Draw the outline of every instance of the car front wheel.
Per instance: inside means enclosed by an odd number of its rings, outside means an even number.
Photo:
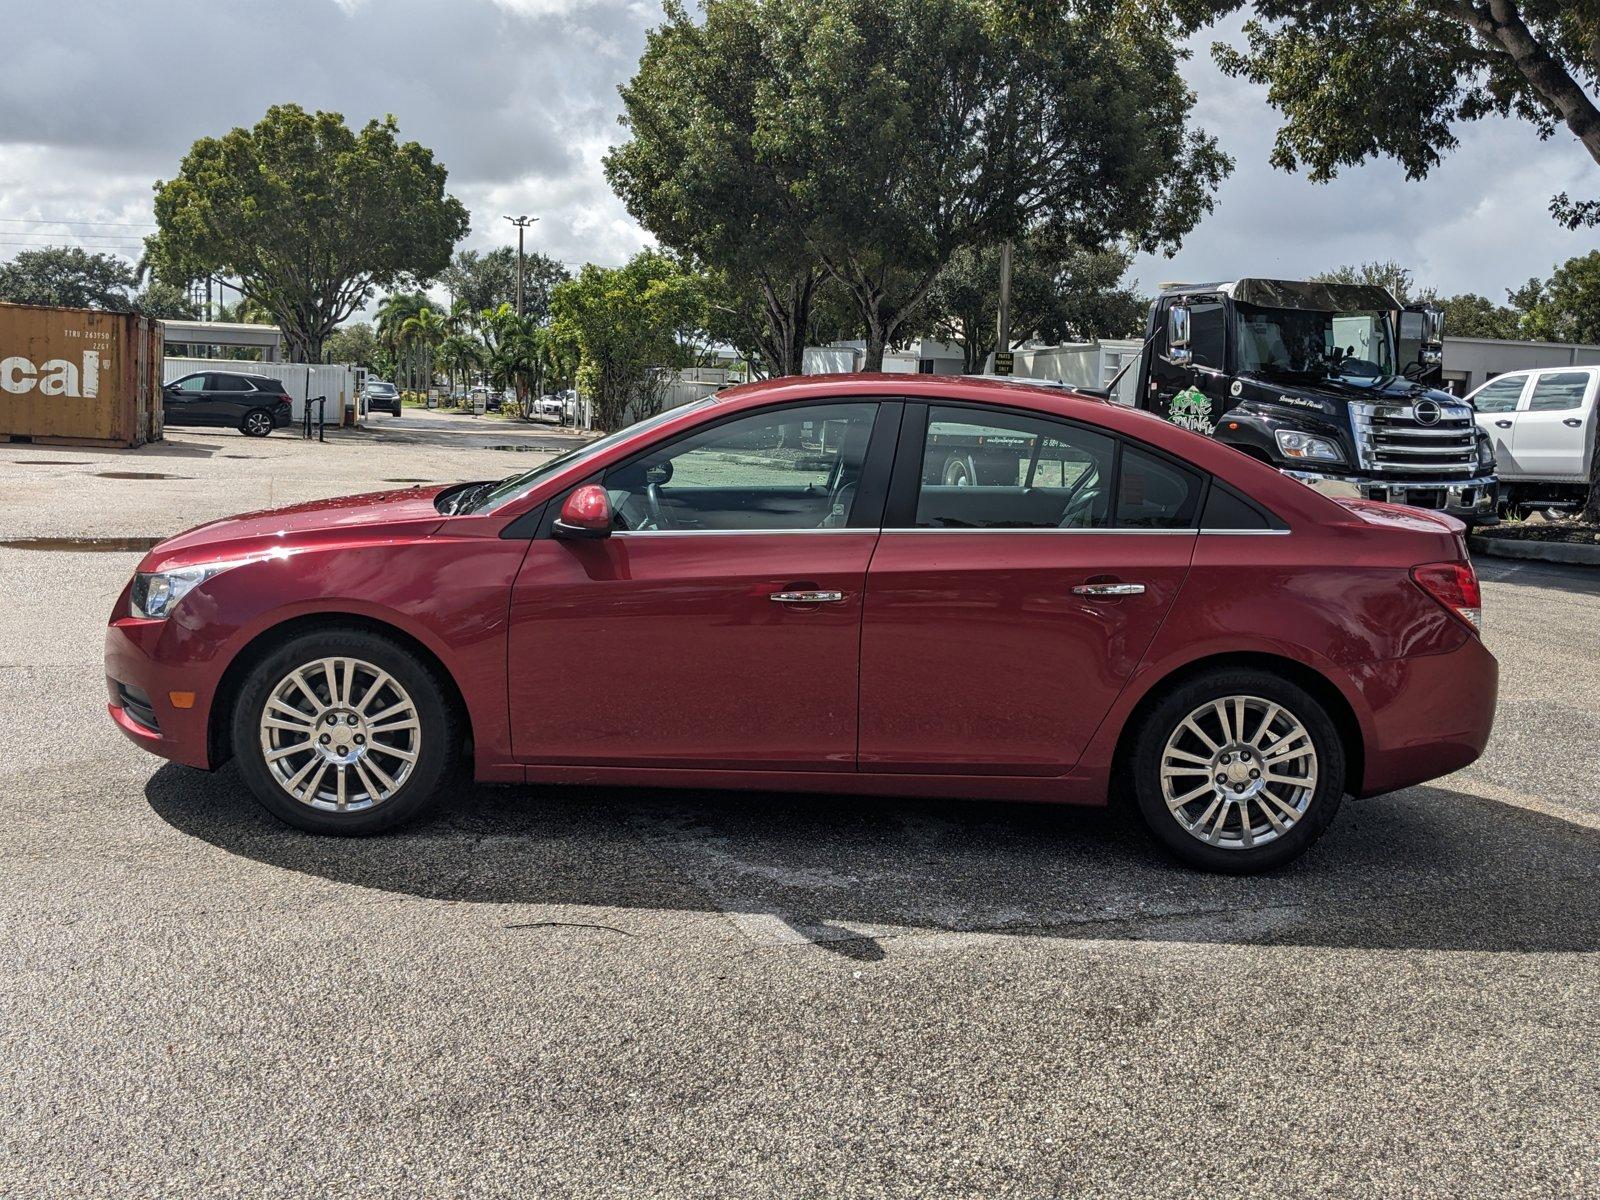
[[[271,414],[266,409],[253,409],[245,415],[241,422],[240,429],[246,436],[257,437],[264,437],[271,433],[274,427],[274,422]]]
[[[363,630],[332,630],[299,636],[258,662],[242,687],[234,714],[233,749],[243,775],[257,798],[274,815],[296,827],[316,833],[362,834],[379,832],[409,819],[435,799],[451,765],[455,746],[454,718],[439,680],[415,655],[387,638]]]
[[[1146,716],[1134,744],[1133,790],[1144,822],[1169,851],[1192,865],[1221,872],[1244,873],[1272,869],[1302,854],[1331,823],[1343,796],[1346,756],[1338,730],[1322,705],[1307,691],[1279,675],[1253,670],[1219,670],[1192,679],[1168,692]]]

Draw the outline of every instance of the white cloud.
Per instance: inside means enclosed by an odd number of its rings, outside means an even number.
[[[650,239],[628,216],[603,179],[601,156],[619,136],[617,87],[634,70],[647,28],[661,19],[655,0],[277,0],[270,4],[145,0],[98,8],[93,22],[74,4],[11,4],[5,17],[6,69],[0,76],[0,259],[21,248],[66,240],[136,256],[151,217],[151,184],[172,175],[193,139],[257,121],[269,104],[286,101],[343,112],[352,124],[393,112],[404,134],[430,146],[450,171],[450,188],[474,213],[468,246],[487,248],[514,241],[503,213],[536,214],[528,245],[569,262],[618,263]],[[1270,168],[1268,157],[1278,120],[1259,88],[1220,75],[1206,48],[1215,36],[1232,37],[1233,26],[1201,35],[1186,74],[1198,93],[1197,124],[1218,135],[1238,166],[1218,192],[1216,207],[1173,260],[1143,255],[1133,270],[1147,291],[1160,281],[1258,274],[1301,276],[1345,262],[1397,258],[1444,291],[1474,290],[1494,297],[1595,244],[1593,234],[1562,231],[1546,214],[1549,197],[1565,189],[1582,198],[1600,194],[1600,169],[1564,134],[1540,144],[1525,124],[1493,121],[1463,128],[1461,148],[1427,182],[1408,182],[1391,162],[1372,163],[1323,187]]]
[[[1565,134],[1541,143],[1530,125],[1515,121],[1489,120],[1461,127],[1459,148],[1425,181],[1407,181],[1401,168],[1388,160],[1371,162],[1323,185],[1272,168],[1268,160],[1280,118],[1266,103],[1265,89],[1224,76],[1211,61],[1208,46],[1231,30],[1201,34],[1187,76],[1197,95],[1196,124],[1217,136],[1236,161],[1234,173],[1218,190],[1214,211],[1189,236],[1176,256],[1140,255],[1132,269],[1147,294],[1161,281],[1226,279],[1246,275],[1301,277],[1347,263],[1393,259],[1411,267],[1420,282],[1449,294],[1472,290],[1497,300],[1532,275],[1547,275],[1556,263],[1595,248],[1593,231],[1568,232],[1556,224],[1546,212],[1550,197],[1566,189],[1576,197],[1600,195],[1600,168]]]

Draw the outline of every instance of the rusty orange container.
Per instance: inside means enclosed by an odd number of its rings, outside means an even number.
[[[164,339],[159,321],[134,314],[0,303],[0,441],[25,441],[131,447],[162,437],[160,390]]]

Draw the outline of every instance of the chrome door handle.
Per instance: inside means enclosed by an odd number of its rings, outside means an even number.
[[[1513,423],[1511,420],[1496,420],[1495,425],[1500,428],[1511,428]]]
[[[781,591],[770,594],[769,599],[775,603],[795,605],[810,605],[842,602],[846,596],[842,591],[822,590],[798,590],[796,591]]]
[[[1099,583],[1075,585],[1071,590],[1074,595],[1090,597],[1113,597],[1144,594],[1146,585],[1135,583]]]
[[[1567,418],[1563,420],[1563,424],[1570,427],[1580,427],[1583,423],[1581,419],[1575,418]]]

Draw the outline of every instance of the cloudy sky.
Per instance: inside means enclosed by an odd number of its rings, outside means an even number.
[[[450,188],[474,214],[470,245],[486,248],[511,242],[503,213],[535,213],[531,245],[564,261],[615,264],[648,240],[611,196],[600,171],[600,156],[618,135],[616,86],[630,74],[658,9],[654,0],[244,0],[0,0],[8,51],[0,82],[0,260],[26,246],[68,242],[135,256],[151,222],[151,181],[171,176],[193,139],[255,122],[270,103],[285,101],[342,112],[352,124],[392,111],[405,135],[430,146],[450,170]],[[1425,184],[1408,183],[1390,163],[1371,165],[1320,187],[1267,165],[1275,119],[1259,89],[1220,76],[1202,45],[1188,74],[1199,96],[1197,123],[1219,136],[1238,164],[1209,216],[1175,259],[1140,258],[1133,271],[1146,290],[1163,280],[1255,274],[1297,276],[1346,262],[1395,257],[1445,292],[1473,290],[1493,296],[1594,245],[1594,236],[1561,231],[1545,214],[1549,196],[1564,189],[1588,198],[1600,193],[1600,171],[1566,136],[1539,145],[1525,126],[1487,122],[1464,130],[1461,150]]]

